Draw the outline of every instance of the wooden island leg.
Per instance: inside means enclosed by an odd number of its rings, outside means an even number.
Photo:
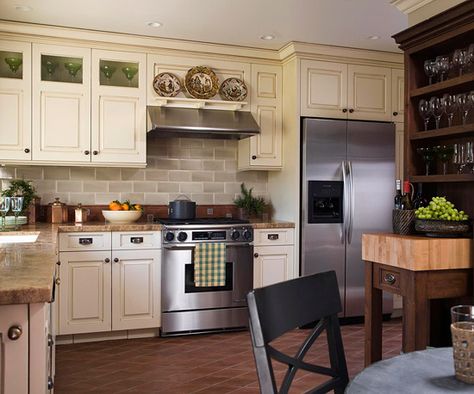
[[[366,260],[365,265],[365,365],[366,367],[374,362],[381,360],[382,356],[382,290],[375,288],[373,281],[373,263]]]

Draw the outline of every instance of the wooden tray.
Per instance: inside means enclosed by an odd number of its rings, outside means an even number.
[[[461,237],[465,235],[470,232],[471,227],[469,221],[448,221],[444,220],[424,219],[415,219],[415,231],[423,233],[427,236],[436,237]]]

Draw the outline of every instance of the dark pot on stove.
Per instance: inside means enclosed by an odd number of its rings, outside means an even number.
[[[173,201],[169,202],[169,219],[178,219],[183,220],[194,219],[196,215],[196,203],[192,201],[188,197],[184,195],[180,195]]]

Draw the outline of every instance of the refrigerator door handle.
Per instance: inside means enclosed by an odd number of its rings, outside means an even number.
[[[349,208],[348,204],[349,200],[349,183],[348,178],[346,161],[342,161],[341,166],[342,170],[343,186],[343,219],[341,225],[341,237],[340,235],[341,244],[344,244],[346,237],[347,228],[346,223],[348,223],[348,218]]]
[[[353,172],[352,165],[351,161],[348,161],[347,164],[348,168],[349,190],[349,210],[348,214],[349,218],[349,222],[347,228],[347,240],[349,244],[351,244],[352,238],[353,227],[354,209],[354,189]]]

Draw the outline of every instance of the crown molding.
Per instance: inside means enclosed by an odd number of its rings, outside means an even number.
[[[393,0],[389,3],[391,4],[397,8],[402,12],[406,14],[409,14],[426,5],[434,1],[435,0]]]

